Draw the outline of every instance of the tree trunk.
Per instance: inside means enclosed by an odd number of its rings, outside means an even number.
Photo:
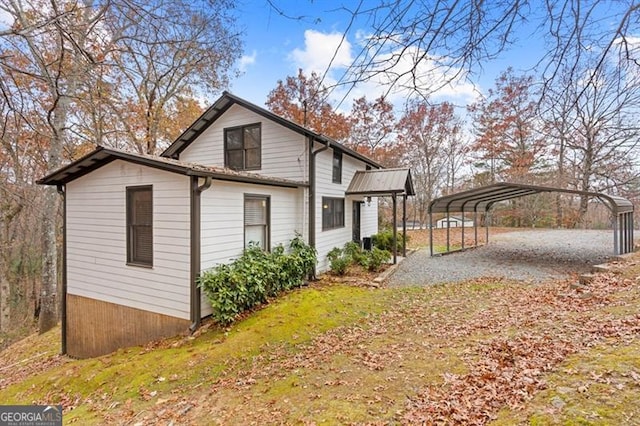
[[[564,136],[560,136],[560,141],[559,153],[558,162],[558,183],[560,188],[565,188],[564,175]],[[561,194],[557,192],[556,197],[556,228],[563,228],[563,210]]]
[[[48,186],[44,190],[44,200],[42,220],[43,232],[42,284],[40,298],[39,331],[42,334],[54,327],[58,321],[57,298],[58,269],[57,264],[58,259],[57,240],[57,222],[59,210],[59,197],[56,188]],[[48,162],[48,170],[52,171],[60,167],[65,128],[70,99],[66,96],[59,95],[58,102],[52,114],[52,120],[53,136],[50,143]]]
[[[58,195],[54,187],[45,187],[43,217],[42,215],[43,235],[42,281],[40,297],[39,330],[41,334],[49,330],[55,326],[58,320],[56,299],[57,291],[57,256],[56,227],[58,208]]]
[[[4,272],[4,268],[0,268],[0,332],[4,332],[9,330],[10,326],[10,302],[11,298],[10,289],[11,288],[8,280]]]

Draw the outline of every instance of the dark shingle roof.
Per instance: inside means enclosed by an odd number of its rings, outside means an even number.
[[[209,177],[219,180],[232,181],[286,187],[302,187],[308,185],[304,182],[300,182],[282,178],[268,177],[252,173],[232,170],[227,168],[212,166],[206,166],[194,163],[184,162],[165,157],[127,152],[111,148],[97,147],[94,151],[75,161],[51,173],[36,182],[40,184],[49,185],[58,185],[65,184],[105,165],[115,160],[122,160],[166,171],[190,176]]]

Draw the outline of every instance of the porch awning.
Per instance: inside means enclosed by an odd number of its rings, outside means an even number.
[[[411,196],[415,195],[410,169],[398,168],[393,169],[381,169],[375,170],[357,171],[354,175],[346,192],[347,195],[387,196],[392,194]]]

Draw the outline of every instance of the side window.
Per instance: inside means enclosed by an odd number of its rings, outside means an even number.
[[[226,129],[224,131],[225,166],[235,170],[257,170],[261,168],[261,126],[260,123]]]
[[[270,214],[270,200],[268,196],[254,195],[245,194],[244,203],[244,222],[245,248],[252,244],[256,244],[264,250],[270,250],[269,236]]]
[[[334,150],[333,157],[332,178],[332,182],[340,184],[342,181],[342,153]]]
[[[135,186],[126,188],[126,208],[127,242],[127,263],[132,265],[149,266],[153,266],[153,207],[152,186]]]
[[[344,227],[345,216],[344,211],[344,198],[338,198],[322,197],[322,225],[323,231]]]

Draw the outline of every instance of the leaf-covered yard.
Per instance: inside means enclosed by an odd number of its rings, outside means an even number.
[[[15,345],[0,354],[0,365],[14,365],[0,372],[0,401],[7,403],[60,402],[66,405],[65,421],[83,423],[159,424],[283,424],[419,424],[423,423],[470,424],[631,424],[640,422],[640,288],[640,256],[620,266],[624,273],[600,275],[586,289],[575,285],[576,279],[535,286],[514,282],[485,280],[423,288],[381,289],[322,283],[292,292],[229,329],[205,328],[198,336],[173,339],[143,348],[133,348],[93,360],[74,361],[55,356],[54,334]]]

